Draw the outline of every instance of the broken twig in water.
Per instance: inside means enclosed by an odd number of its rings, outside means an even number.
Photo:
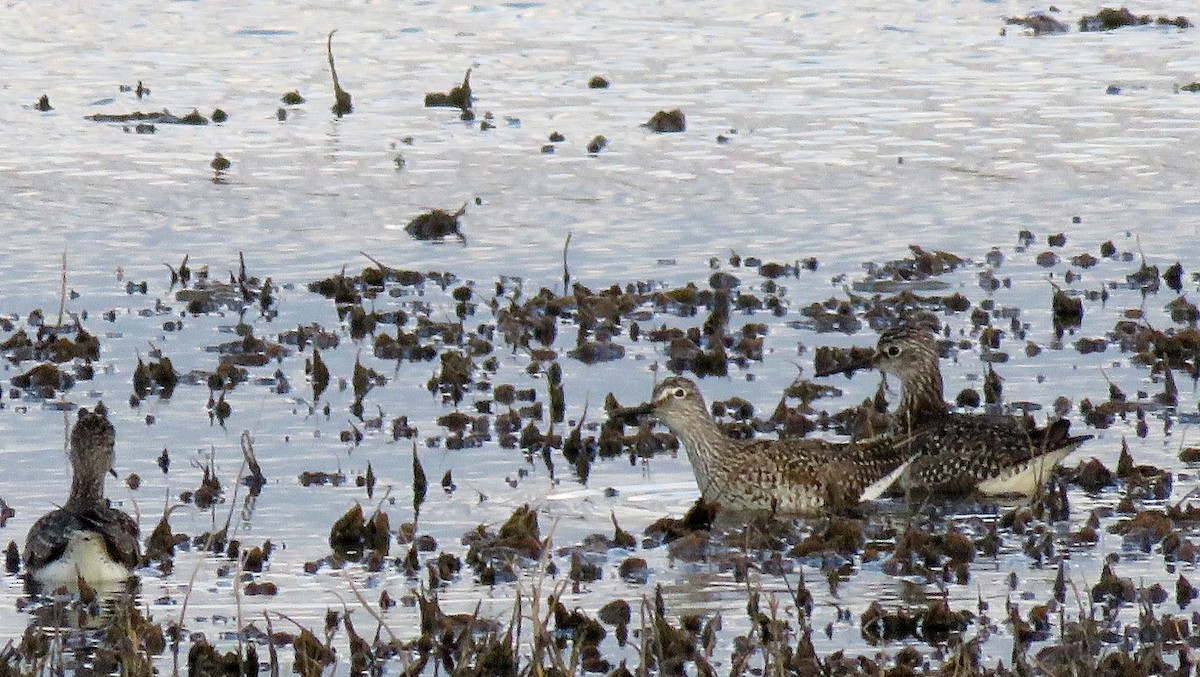
[[[332,37],[337,32],[337,28],[329,32],[327,43],[327,52],[333,83],[335,98],[335,102],[331,109],[338,118],[353,112],[353,106],[351,100],[351,95],[340,86],[332,52]]]
[[[570,277],[567,258],[572,233],[569,231],[564,244],[563,253],[563,294],[567,295],[570,285]]]

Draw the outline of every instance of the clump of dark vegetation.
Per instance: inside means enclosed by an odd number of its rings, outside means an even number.
[[[0,351],[13,365],[32,360],[42,362],[11,378],[12,385],[43,399],[53,398],[58,393],[70,390],[78,380],[90,380],[94,373],[93,362],[99,359],[100,351],[99,340],[83,328],[78,319],[72,324],[63,326],[61,315],[58,323],[54,326],[47,325],[41,312],[37,310],[30,313],[27,323],[36,329],[35,337],[31,338],[24,329],[20,329],[0,343]],[[7,323],[7,330],[12,330],[13,324]]]
[[[676,133],[686,131],[686,121],[683,111],[679,109],[674,109],[670,111],[659,111],[652,116],[648,122],[644,123],[644,126],[657,133]]]
[[[1193,25],[1187,17],[1179,16],[1173,18],[1164,16],[1154,18],[1148,15],[1135,15],[1124,6],[1118,9],[1103,8],[1094,15],[1084,15],[1079,21],[1079,27],[1081,31],[1106,31],[1128,26],[1138,26],[1152,24],[1166,26],[1174,26],[1182,29],[1189,28]]]
[[[150,95],[151,91],[149,87],[145,86],[142,80],[138,80],[136,86],[125,85],[123,84],[118,86],[118,90],[123,93],[132,92],[135,94],[136,98],[140,100],[145,97]]]
[[[530,564],[540,559],[547,545],[542,539],[536,510],[524,505],[513,512],[497,532],[482,525],[464,534],[461,541],[468,547],[465,562],[473,568],[480,584],[488,585],[515,580],[516,572],[514,566],[521,563]]]
[[[1021,17],[1006,17],[1005,23],[1011,25],[1020,25],[1032,30],[1034,35],[1055,34],[1065,33],[1069,31],[1069,27],[1064,23],[1049,14],[1043,13],[1036,13]]]
[[[1115,385],[1080,401],[1045,395],[1057,416],[1078,415],[1080,425],[1136,429],[1183,420],[1189,391],[1174,381],[1198,373],[1197,315],[1183,266],[1122,257],[1110,242],[1097,258],[1057,256],[1050,310],[1005,307],[992,292],[1009,284],[998,250],[980,266],[954,254],[914,247],[906,258],[870,266],[860,277],[837,279],[828,299],[794,306],[787,287],[814,281],[817,259],[730,255],[692,281],[583,284],[564,268],[561,285],[538,289],[515,277],[471,281],[443,271],[397,269],[375,260],[358,271],[339,270],[307,286],[332,302],[333,323],[272,326],[277,299],[304,292],[238,271],[213,276],[186,258],[170,269],[169,293],[130,280],[130,301],[176,322],[216,324],[231,335],[207,347],[217,367],[181,373],[156,349],[133,370],[133,404],[189,386],[208,387],[213,421],[226,421],[247,387],[281,393],[302,359],[313,390],[288,396],[298,419],[331,421],[328,441],[354,469],[300,474],[307,496],[366,493],[329,530],[330,553],[305,569],[352,567],[346,581],[361,607],[329,612],[323,632],[269,613],[266,630],[246,621],[214,648],[201,633],[174,623],[152,623],[171,646],[190,648],[187,665],[198,673],[231,674],[293,660],[297,674],[319,675],[340,660],[358,674],[692,674],[818,674],[1011,674],[989,657],[988,635],[1001,635],[1013,674],[1163,674],[1189,636],[1195,588],[1186,565],[1200,560],[1193,538],[1200,516],[1175,490],[1188,474],[1136,462],[1126,444],[1113,470],[1097,460],[1070,462],[1040,498],[1008,509],[985,502],[901,504],[892,511],[794,521],[780,515],[731,517],[703,503],[629,532],[618,526],[555,546],[554,507],[509,504],[455,541],[419,532],[417,523],[453,500],[504,505],[476,489],[462,465],[476,462],[469,448],[489,444],[513,450],[508,486],[526,488],[541,467],[556,488],[596,480],[596,464],[617,457],[622,464],[684,463],[680,442],[651,422],[626,414],[610,395],[603,420],[590,420],[581,379],[635,356],[653,355],[656,370],[751,379],[768,366],[772,352],[785,352],[803,374],[811,357],[820,374],[851,370],[871,361],[871,348],[831,349],[799,345],[790,331],[877,331],[903,320],[937,328],[943,358],[979,364],[957,400],[964,405],[998,408],[1003,355],[1022,353],[1033,368],[1051,351],[1077,349],[1087,360],[1103,349],[1141,377],[1136,394]],[[887,430],[885,389],[841,410],[821,406],[844,395],[838,388],[799,376],[777,392],[713,398],[713,414],[730,436],[866,435]],[[173,531],[167,507],[146,544],[146,563],[168,574],[178,549],[210,550],[239,595],[266,596],[288,592],[270,579],[271,545],[249,545],[230,523],[194,538]],[[38,311],[18,330],[15,316],[0,318],[10,337],[0,349],[13,364],[35,359],[69,373],[98,359],[101,340],[82,330],[84,318],[53,327]],[[673,614],[662,591],[643,587],[665,568],[684,566],[737,582],[721,594],[745,594],[732,611]],[[225,501],[248,522],[266,479],[243,435],[244,473],[223,487],[211,456],[179,500],[214,513]],[[494,621],[494,610],[443,611],[439,594],[479,583],[513,597],[513,616]],[[1046,325],[1081,327],[1086,299],[1089,327],[1113,302],[1104,291],[1138,298],[1100,338],[1054,339]],[[40,673],[52,635],[36,630],[0,658],[22,673]],[[140,675],[139,650],[151,661],[154,631],[133,622],[123,653],[98,667]],[[1064,561],[1107,542],[1121,548],[1096,580],[1070,580]],[[1024,556],[1032,568],[1060,573],[1053,586],[1023,585],[1020,565],[1007,580],[1013,595],[995,594],[996,561],[1018,562]],[[905,593],[868,606],[845,591],[864,570],[902,586]],[[407,472],[411,445],[413,521],[390,528],[392,475]],[[388,394],[423,386],[440,412],[420,418]],[[369,602],[361,598],[357,570],[388,572],[395,580]],[[617,578],[641,600],[576,598]],[[414,606],[421,622],[392,635],[397,604]],[[1072,515],[1065,485],[1088,493],[1089,511]],[[814,610],[815,580],[843,607]],[[872,644],[869,652],[838,649],[846,631]],[[1060,273],[1067,263],[1088,271],[1090,289]],[[1022,233],[1021,265],[1034,263],[1033,233]],[[592,486],[596,503],[626,492],[626,488]],[[1146,561],[1167,563],[1171,577],[1143,585],[1156,574]],[[1167,304],[1151,302],[1160,285],[1174,292]],[[1180,445],[1181,460],[1196,463],[1200,453]],[[1177,616],[1162,610],[1171,600],[1182,608]],[[239,400],[239,417],[257,405]],[[351,401],[349,416],[330,409]],[[445,490],[427,497],[430,480]],[[357,634],[366,616],[377,625]],[[245,486],[251,498],[232,500]]]
[[[75,378],[52,364],[47,363],[38,365],[21,374],[12,377],[11,382],[13,386],[30,392],[35,395],[44,399],[54,398],[57,392],[64,392],[72,388],[75,383]]]
[[[388,554],[391,538],[387,513],[376,509],[369,518],[365,517],[361,504],[356,503],[346,513],[333,524],[330,530],[329,543],[335,554],[347,560],[356,562],[368,556],[380,559]]]
[[[148,363],[144,362],[140,356],[133,375],[133,399],[139,401],[143,400],[152,393],[156,393],[163,399],[170,399],[179,381],[179,374],[175,369],[169,357],[159,355],[158,359]]]
[[[1073,298],[1056,286],[1052,296],[1052,310],[1055,333],[1061,336],[1065,330],[1074,329],[1081,325],[1083,317],[1083,308],[1082,299],[1078,297]]]
[[[164,109],[163,111],[145,113],[137,112],[122,114],[96,114],[84,117],[86,119],[98,122],[113,123],[147,122],[157,124],[170,124],[200,126],[209,124],[209,120],[202,115],[195,109],[182,117],[175,115]]]
[[[460,109],[464,116],[471,111],[473,101],[470,81],[471,69],[468,68],[460,85],[455,86],[447,92],[430,92],[425,95],[424,102],[425,107],[447,107]],[[471,119],[465,117],[462,119]]]
[[[211,455],[206,463],[201,467],[202,473],[199,486],[194,490],[185,491],[180,494],[180,502],[194,504],[199,510],[208,510],[223,500],[223,489],[215,467],[215,461]]]
[[[415,239],[420,240],[443,240],[449,237],[455,237],[465,244],[465,236],[461,233],[459,219],[466,211],[466,203],[455,212],[449,212],[439,209],[418,215],[406,225],[405,232]]]

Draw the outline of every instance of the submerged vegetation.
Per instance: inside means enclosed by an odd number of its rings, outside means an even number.
[[[506,517],[465,529],[456,542],[425,528],[430,483],[422,460],[433,448],[456,452],[439,483],[450,500],[487,500],[460,493],[474,447],[519,449],[529,465],[586,485],[595,465],[611,458],[646,461],[680,452],[672,436],[644,421],[625,420],[613,395],[591,423],[572,372],[653,353],[670,372],[705,375],[755,372],[769,361],[773,334],[782,327],[854,334],[920,318],[940,328],[944,356],[984,360],[980,395],[945,393],[962,407],[999,410],[1006,393],[996,374],[1010,357],[1037,360],[1042,351],[1119,352],[1162,392],[1128,395],[1097,371],[1099,397],[1046,396],[1058,412],[1099,430],[1129,421],[1131,434],[1145,435],[1149,414],[1169,424],[1183,411],[1176,379],[1200,375],[1195,313],[1179,309],[1197,278],[1173,263],[1164,273],[1105,244],[1086,270],[1106,269],[1091,288],[1064,281],[1043,286],[1046,306],[1033,315],[994,304],[989,283],[1004,273],[1004,261],[912,247],[908,258],[873,264],[828,301],[794,306],[785,281],[815,277],[818,260],[774,262],[732,254],[705,279],[675,287],[645,280],[589,289],[563,270],[564,289],[527,289],[519,279],[471,280],[446,271],[406,270],[368,256],[370,266],[308,282],[307,293],[327,298],[340,322],[330,328],[312,320],[280,332],[281,287],[249,271],[244,255],[223,282],[185,255],[163,280],[139,283],[130,300],[166,289],[172,315],[194,321],[233,315],[235,337],[206,347],[218,360],[212,371],[156,349],[133,358],[131,408],[198,388],[207,393],[213,425],[242,424],[246,387],[281,399],[299,396],[313,415],[348,418],[338,442],[351,449],[379,437],[411,446],[411,487],[383,486],[370,460],[359,475],[308,469],[291,483],[273,484],[248,432],[242,435],[240,475],[224,478],[211,453],[203,464],[175,470],[166,448],[156,462],[162,473],[194,477],[146,538],[144,564],[167,578],[185,576],[176,563],[188,550],[210,553],[236,599],[275,599],[297,594],[277,569],[278,545],[239,538],[233,510],[272,493],[352,486],[361,492],[328,527],[328,554],[302,564],[307,577],[342,570],[346,607],[330,609],[322,630],[269,610],[262,619],[238,618],[236,641],[191,633],[183,620],[149,617],[132,596],[30,599],[37,621],[2,657],[12,673],[37,674],[84,659],[126,674],[149,674],[166,659],[200,673],[250,674],[287,667],[316,676],[347,662],[354,673],[457,674],[1066,674],[1172,674],[1190,669],[1191,616],[1185,612],[1197,595],[1185,570],[1199,559],[1193,506],[1173,492],[1175,470],[1136,462],[1126,444],[1115,464],[1075,459],[1034,501],[1015,505],[913,503],[819,519],[727,514],[701,502],[680,519],[666,515],[630,533],[612,516],[612,531],[562,544],[543,505],[521,504]],[[868,435],[883,428],[886,392],[839,410],[842,388],[798,376],[779,393],[756,391],[756,403],[737,397],[714,400],[711,409],[730,436]],[[85,327],[116,318],[116,311],[73,313],[64,293],[64,319],[50,326],[41,311],[3,321],[10,334],[0,348],[13,365],[34,364],[10,380],[41,398],[74,397],[75,381],[105,353],[102,332]],[[700,568],[732,584],[744,602],[717,612],[694,611],[667,592],[672,565]],[[426,388],[445,412],[419,430],[387,394],[401,388],[389,374],[405,364],[428,363]],[[1105,533],[1126,551],[1161,559],[1169,575],[1132,578],[1110,556],[1097,580],[1073,571],[1068,563],[1100,554]],[[1125,309],[1103,335],[1069,337],[1093,326],[1115,293],[1153,300],[1161,288],[1174,296],[1160,311],[1171,327]],[[444,599],[472,589],[501,590],[509,611],[444,612]],[[846,592],[893,579],[923,591],[909,599],[850,601]],[[52,629],[66,616],[96,618],[85,657],[71,656],[69,637]],[[812,353],[816,372],[833,373],[863,362],[862,349],[822,347]],[[213,529],[189,536],[171,524],[184,507],[213,513]],[[400,577],[368,598],[357,572]],[[852,632],[869,650],[827,650],[823,641]],[[1023,588],[1021,578],[1057,570],[1054,586]],[[997,578],[996,564],[1014,556],[1029,564]],[[1011,258],[1039,258],[1024,233]],[[978,293],[941,283],[962,276],[979,280]],[[310,384],[294,389],[287,376],[300,362]],[[416,609],[416,627],[397,621],[398,604]],[[606,580],[623,581],[625,592],[615,597]],[[125,483],[135,494],[143,480],[131,474]],[[347,393],[330,398],[335,382]]]
[[[68,289],[65,260],[57,310],[0,307],[0,351],[10,368],[2,416],[46,416],[105,396],[128,405],[119,425],[146,428],[120,501],[146,532],[140,590],[20,597],[29,628],[0,649],[3,674],[195,674],[612,675],[1183,675],[1195,672],[1199,514],[1192,500],[1200,454],[1178,431],[1197,420],[1196,385],[1200,381],[1199,276],[1169,254],[1106,242],[1079,245],[1060,233],[1018,232],[1015,246],[949,252],[915,244],[895,260],[865,262],[861,272],[828,271],[822,258],[833,251],[762,250],[755,241],[705,262],[664,260],[670,280],[572,278],[564,245],[562,284],[535,282],[517,261],[493,278],[469,267],[417,264],[436,242],[475,247],[489,215],[457,209],[390,210],[408,236],[384,252],[366,237],[366,262],[305,277],[288,270],[264,270],[255,253],[199,263],[172,249],[151,259],[151,278],[116,278],[111,289]],[[945,398],[966,412],[1066,418],[1100,437],[1070,458],[1032,501],[893,499],[814,519],[733,514],[640,487],[656,468],[687,468],[681,443],[660,425],[622,417],[617,396],[645,395],[667,372],[705,379],[717,423],[731,437],[865,438],[886,430],[896,394],[873,373],[855,373],[880,330],[904,321],[937,329],[939,352],[956,375]],[[686,135],[666,140],[630,127],[600,134],[563,127],[591,167],[635,145],[689,140],[683,109],[659,110],[643,128]],[[221,134],[253,115],[214,108],[211,116],[167,112],[97,113],[86,118],[148,135],[161,123],[181,134]],[[453,109],[469,121],[489,90],[472,91],[469,67],[458,86],[425,95],[424,106]],[[1079,19],[1080,31],[1149,24],[1184,29],[1190,20],[1139,16],[1122,8]],[[269,100],[279,122],[303,119],[305,97],[276,83]],[[325,46],[337,119],[356,110],[336,71],[330,30]],[[1007,21],[1040,34],[1068,32],[1068,22],[1039,13]],[[203,144],[217,191],[226,189],[233,161]],[[247,173],[260,159],[226,135],[221,144]],[[545,156],[572,148],[563,133],[534,133]],[[483,112],[479,128],[520,127],[520,119]],[[12,584],[21,573],[16,533],[5,555]],[[1155,463],[1142,438],[1179,446]],[[699,101],[688,105],[694,130],[712,118]],[[31,508],[0,502],[0,526]],[[165,446],[157,436],[164,421],[185,434]],[[610,100],[626,87],[627,75],[610,91],[575,93]],[[192,431],[220,433],[223,444],[193,441]],[[56,428],[28,432],[51,449]],[[120,89],[140,101],[151,92],[140,83]],[[586,87],[605,91],[611,81],[597,74]],[[389,171],[410,166],[389,150]],[[35,110],[57,116],[44,94]],[[639,100],[638,121],[658,107]],[[457,206],[463,193],[430,202]]]

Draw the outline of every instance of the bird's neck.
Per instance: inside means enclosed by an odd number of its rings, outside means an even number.
[[[76,472],[73,478],[72,487],[67,503],[68,507],[89,507],[104,500],[104,474],[97,474]]]
[[[949,409],[943,397],[943,381],[936,363],[931,369],[920,375],[902,382],[900,399],[894,414],[894,419],[900,426],[909,427],[920,424],[945,414]]]
[[[702,493],[706,493],[716,467],[721,464],[721,448],[737,442],[724,434],[716,422],[708,416],[704,417],[672,431],[684,447]]]

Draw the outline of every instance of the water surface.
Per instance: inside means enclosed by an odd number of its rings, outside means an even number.
[[[1006,399],[1051,406],[1056,397],[1106,399],[1109,380],[1131,395],[1162,391],[1149,372],[1115,351],[1082,355],[1056,339],[1050,322],[1051,283],[1086,292],[1121,283],[1144,260],[1163,268],[1179,260],[1193,296],[1199,267],[1196,95],[1175,91],[1200,73],[1196,30],[1148,27],[1035,38],[1002,22],[1029,9],[1018,2],[900,2],[875,7],[805,3],[785,9],[768,3],[350,3],[333,9],[322,4],[171,2],[73,6],[70,12],[19,2],[0,10],[5,57],[0,64],[0,214],[9,243],[0,251],[1,311],[20,323],[34,307],[56,317],[64,250],[71,298],[65,308],[103,341],[96,377],[65,394],[75,404],[109,403],[119,434],[118,471],[143,479],[136,492],[110,481],[110,493],[149,530],[183,490],[197,488],[201,464],[211,457],[228,499],[211,512],[186,506],[172,513],[173,529],[194,535],[223,524],[230,508],[238,538],[279,545],[264,576],[282,588],[278,598],[241,598],[243,621],[273,611],[318,628],[327,608],[356,607],[347,578],[374,600],[384,588],[400,599],[419,585],[394,569],[372,575],[355,566],[304,575],[303,564],[326,554],[328,526],[366,492],[356,486],[300,487],[303,469],[376,474],[393,492],[392,523],[409,519],[412,442],[372,430],[358,446],[338,440],[350,426],[348,380],[356,356],[391,380],[366,398],[366,415],[409,416],[430,482],[452,470],[457,492],[431,491],[419,527],[460,555],[459,535],[480,523],[496,526],[523,502],[535,506],[556,547],[611,529],[610,512],[635,535],[660,516],[682,514],[696,494],[684,458],[597,462],[586,485],[494,440],[475,450],[445,451],[435,419],[451,410],[425,388],[435,364],[380,362],[341,329],[342,346],[324,354],[334,376],[329,416],[311,408],[303,355],[252,372],[266,378],[278,367],[294,388],[287,396],[248,382],[227,395],[235,411],[225,427],[208,424],[206,387],[182,385],[171,399],[127,406],[136,359],[160,348],[182,372],[216,365],[209,347],[232,339],[236,314],[188,315],[173,297],[167,268],[184,258],[225,279],[244,251],[249,272],[279,284],[276,318],[245,316],[257,335],[271,338],[302,323],[341,327],[332,303],[306,291],[307,282],[368,265],[362,250],[396,268],[451,272],[488,300],[500,275],[520,277],[527,293],[561,287],[564,242],[572,279],[595,289],[636,280],[705,286],[714,264],[756,290],[764,279],[728,263],[732,253],[786,263],[815,256],[820,267],[783,281],[788,315],[735,317],[769,324],[764,361],[702,384],[710,400],[741,395],[766,412],[819,345],[871,345],[874,333],[821,335],[791,322],[808,303],[845,295],[865,263],[908,256],[908,244],[951,251],[974,262],[942,280],[974,301],[1020,308],[1028,340],[1049,349],[1028,358],[1013,341],[1003,373]],[[19,544],[33,519],[63,500],[68,469],[62,449],[68,414],[16,392],[0,414],[7,470],[0,494],[17,512],[4,529]],[[592,611],[616,595],[637,601],[662,582],[673,613],[722,611],[729,637],[743,631],[744,589],[710,566],[671,562],[662,548],[637,552],[651,562],[651,585],[621,583],[609,556],[605,576],[568,602]],[[142,598],[156,619],[177,619],[191,587],[183,626],[227,643],[238,624],[225,560],[183,553],[171,575],[143,578]],[[624,359],[591,367],[562,356],[569,419],[595,418],[607,393],[630,403],[648,395],[662,346],[627,341]],[[1067,462],[1095,456],[1112,466],[1126,436],[1136,459],[1179,470],[1173,496],[1182,497],[1196,482],[1176,456],[1189,431],[1152,412],[1147,437],[1137,438],[1130,420],[1103,431]],[[867,653],[856,620],[871,599],[898,602],[906,585],[865,566],[836,595],[818,586],[817,629],[835,620],[833,605],[848,608],[854,620],[815,638],[822,650],[848,645]],[[952,607],[972,607],[983,593],[1000,609],[1011,570],[1032,590],[1054,579],[1008,543],[1001,558],[976,565],[972,585],[948,587]],[[1151,297],[1114,285],[1107,303],[1089,302],[1078,336],[1103,337],[1126,308],[1142,308],[1151,324],[1165,329],[1167,290]],[[84,118],[100,113],[219,108],[230,121],[200,127],[159,125],[152,135]],[[480,587],[466,574],[442,596],[446,610],[507,615],[514,586]],[[1064,259],[1113,241],[1134,260],[1105,259],[1067,284],[1068,263],[1042,268],[1035,259],[1051,233],[1065,233]],[[415,242],[402,229],[417,213],[465,205],[464,244]],[[450,89],[470,67],[477,114],[493,113],[493,130],[458,120],[455,110],[423,108],[423,93]],[[233,499],[241,430],[249,430],[269,483],[251,507]],[[1071,553],[1071,576],[1081,587],[1095,580],[1104,553],[1122,548],[1119,537],[1106,534],[1096,548]],[[979,384],[985,366],[973,350],[944,365],[948,395]],[[21,581],[8,575],[0,599],[0,631],[16,638],[31,619],[17,607]],[[324,37],[333,29],[338,71],[356,112],[334,119]],[[494,382],[546,388],[526,374],[528,355],[501,349]],[[639,126],[656,111],[673,107],[687,113],[686,133],[656,135]],[[451,320],[455,301],[431,285],[416,298],[380,298],[377,311],[421,300]],[[839,410],[875,393],[876,377],[860,373],[825,407]],[[1123,561],[1122,575],[1170,584],[1160,555]],[[1007,257],[996,274],[1012,284],[988,293],[977,281],[993,246]],[[1119,493],[1090,497],[1072,489],[1074,528],[1096,505],[1116,505]],[[401,605],[386,616],[401,634],[415,625],[416,610]],[[295,88],[308,99],[277,121],[280,95]],[[1176,16],[1194,8],[1160,1],[1134,10]],[[234,163],[218,181],[208,164],[217,151]],[[1181,410],[1194,414],[1195,391],[1181,379]],[[1060,4],[1066,24],[1096,7]],[[141,80],[152,92],[141,100],[117,87]],[[553,130],[566,136],[551,155],[541,150]],[[496,322],[482,305],[467,328]],[[704,319],[657,317],[654,321],[694,327]],[[585,144],[601,133],[610,143],[591,156]],[[968,317],[948,317],[953,331],[971,332]],[[593,74],[613,82],[606,91],[586,88]],[[155,465],[164,447],[173,460],[166,476]],[[126,282],[145,280],[148,293],[126,294]],[[570,346],[575,330],[564,323],[557,347]],[[1034,246],[1017,248],[1021,229],[1035,233]],[[785,581],[765,575],[763,586],[781,592]],[[54,111],[32,109],[46,93]]]

